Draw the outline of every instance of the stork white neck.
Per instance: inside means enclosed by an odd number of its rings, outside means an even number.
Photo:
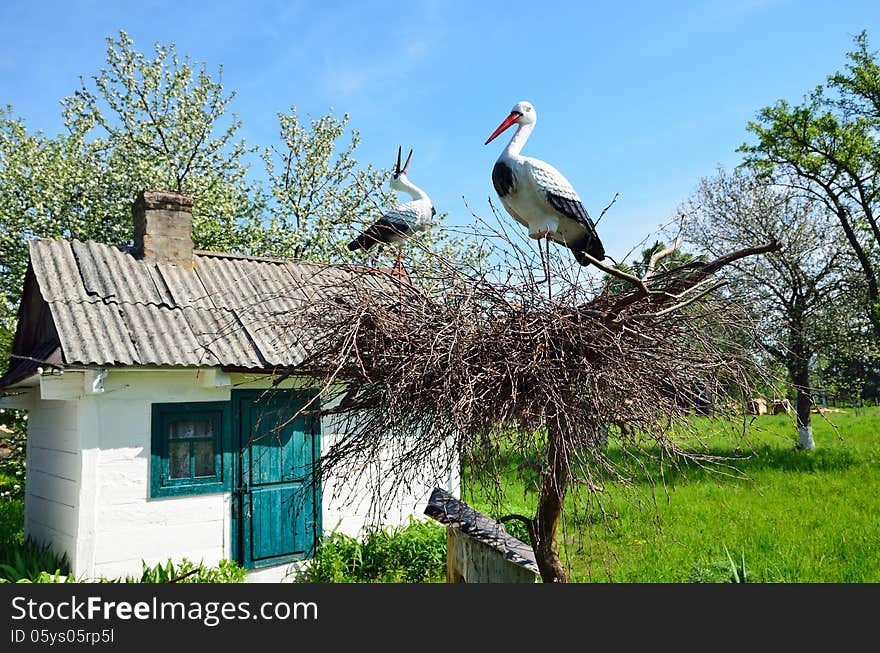
[[[407,193],[415,200],[429,199],[428,195],[421,189],[410,181],[406,175],[402,174],[395,180],[395,189]]]
[[[518,124],[516,131],[503,151],[501,156],[505,158],[512,158],[519,155],[529,137],[534,127],[535,123],[527,123],[525,124]]]

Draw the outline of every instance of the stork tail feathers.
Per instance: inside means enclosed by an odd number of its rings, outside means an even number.
[[[596,237],[587,239],[578,244],[569,246],[580,266],[586,266],[590,264],[589,260],[585,258],[584,253],[601,262],[605,257],[605,250],[600,240]]]
[[[372,234],[364,233],[349,243],[348,247],[349,251],[355,251],[360,249],[369,250],[377,241],[375,237]]]

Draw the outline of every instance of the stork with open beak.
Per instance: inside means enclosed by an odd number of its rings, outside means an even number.
[[[361,249],[369,250],[376,243],[398,244],[398,254],[395,271],[402,276],[402,243],[413,234],[426,231],[432,226],[432,219],[436,212],[429,197],[425,192],[410,181],[407,175],[413,152],[410,151],[405,163],[401,169],[401,159],[402,149],[399,148],[395,167],[390,183],[392,190],[408,193],[413,200],[398,205],[387,212],[348,245],[350,251]]]
[[[518,129],[495,163],[492,174],[493,185],[504,207],[516,221],[528,228],[530,237],[536,239],[546,238],[548,259],[546,265],[549,285],[549,240],[569,248],[582,267],[591,264],[586,255],[601,261],[605,258],[605,252],[593,222],[577,193],[567,179],[551,165],[543,161],[520,154],[536,123],[536,112],[531,102],[521,101],[514,106],[508,116],[487,140],[486,145],[515,123]]]

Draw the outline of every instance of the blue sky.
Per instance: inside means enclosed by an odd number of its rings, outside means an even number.
[[[450,227],[473,221],[464,201],[479,214],[487,216],[493,163],[508,138],[507,134],[485,147],[483,142],[519,99],[533,102],[540,120],[523,153],[550,162],[568,177],[595,218],[617,192],[621,196],[598,227],[609,253],[617,260],[673,216],[676,208],[716,166],[737,164],[736,147],[749,138],[745,126],[760,108],[781,98],[796,101],[844,64],[855,34],[867,28],[872,47],[880,49],[880,1],[710,0],[703,2],[561,2],[525,0],[420,2],[416,0],[388,2],[189,2],[185,0],[128,2],[4,0],[0,7],[0,104],[11,104],[31,129],[56,134],[61,128],[58,100],[76,90],[79,76],[95,73],[105,61],[106,37],[125,29],[139,50],[149,52],[155,42],[176,44],[178,53],[223,69],[224,85],[238,94],[231,106],[244,123],[243,134],[250,144],[267,146],[277,142],[277,113],[295,104],[301,114],[348,113],[363,139],[358,159],[388,168],[399,144],[416,149],[410,177],[430,194],[438,210],[447,212]]]

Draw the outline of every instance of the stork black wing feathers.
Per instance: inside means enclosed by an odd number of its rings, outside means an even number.
[[[590,264],[583,256],[584,252],[600,261],[605,258],[605,251],[597,232],[594,224],[583,204],[577,199],[569,198],[547,191],[546,196],[547,200],[552,207],[564,215],[584,225],[586,233],[583,239],[574,243],[566,243],[572,251],[580,264],[585,266]]]
[[[361,249],[369,250],[374,244],[381,243],[388,243],[393,242],[394,237],[399,238],[408,236],[412,231],[412,227],[403,221],[393,220],[387,217],[383,217],[368,228],[347,246],[350,251]]]
[[[494,164],[492,175],[492,179],[493,185],[499,197],[503,197],[509,194],[514,190],[515,184],[515,178],[512,170],[505,162],[499,161]]]

